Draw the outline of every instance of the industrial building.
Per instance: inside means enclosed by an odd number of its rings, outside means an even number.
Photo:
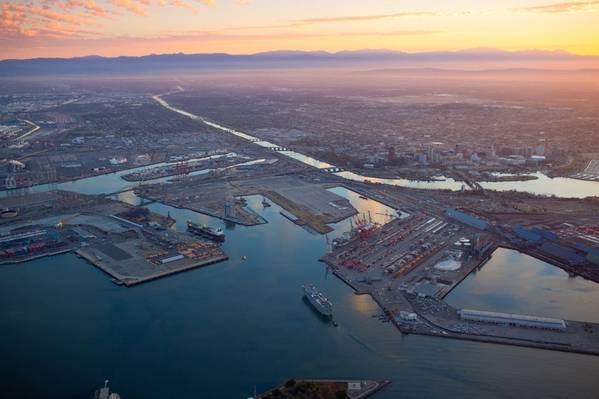
[[[559,237],[554,233],[550,231],[541,228],[535,227],[531,229],[526,229],[520,226],[512,228],[512,232],[520,238],[533,242],[540,242],[541,240],[556,241]]]
[[[459,222],[478,229],[482,230],[486,230],[489,226],[487,222],[481,219],[466,213],[459,211],[455,209],[450,208],[446,210],[447,216],[451,217]]]
[[[567,326],[564,320],[560,319],[513,314],[494,312],[475,310],[463,309],[459,311],[460,316],[463,320],[496,324],[510,325],[514,326],[536,328],[554,330],[565,331]]]
[[[528,230],[521,227],[514,227],[512,230],[513,233],[520,238],[531,242],[538,242],[542,240],[543,238],[541,235],[531,230]]]

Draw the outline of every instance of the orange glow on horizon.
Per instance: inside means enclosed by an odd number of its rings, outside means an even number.
[[[68,57],[91,55],[111,56],[174,53],[198,53],[221,52],[243,54],[277,50],[336,51],[381,48],[411,52],[460,50],[470,48],[493,48],[505,50],[561,50],[581,55],[599,56],[599,1],[579,2],[559,2],[550,0],[494,1],[456,6],[444,1],[425,0],[416,5],[390,5],[384,1],[365,2],[354,0],[324,2],[309,0],[302,3],[270,0],[94,0],[47,0],[30,3],[23,0],[9,0],[0,4],[0,58]]]

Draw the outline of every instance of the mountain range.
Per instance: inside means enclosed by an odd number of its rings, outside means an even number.
[[[472,69],[482,66],[496,69],[540,67],[544,65],[559,65],[560,69],[567,68],[578,69],[599,67],[599,56],[589,56],[577,55],[562,51],[508,51],[486,48],[479,48],[457,51],[440,51],[411,53],[391,50],[372,50],[342,51],[333,53],[322,51],[275,51],[244,55],[235,55],[223,53],[177,54],[154,54],[143,56],[126,56],[114,57],[90,56],[71,58],[39,58],[20,60],[0,60],[0,76],[64,74],[140,73],[157,73],[173,71],[244,69],[337,67],[382,67],[386,68],[437,67],[457,65],[461,68]]]

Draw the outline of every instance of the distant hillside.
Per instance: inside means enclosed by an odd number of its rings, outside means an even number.
[[[474,69],[478,67],[499,69],[536,67],[542,65],[557,65],[561,68],[570,68],[575,69],[599,67],[599,56],[581,56],[559,51],[528,51],[510,52],[491,49],[473,49],[451,52],[430,52],[410,53],[387,50],[374,50],[344,51],[335,53],[294,51],[277,51],[245,55],[232,55],[223,53],[201,54],[169,54],[134,57],[110,57],[92,56],[73,58],[42,58],[23,60],[0,60],[0,76],[35,75],[58,75],[117,73],[166,73],[170,71],[223,70],[230,69],[332,67],[346,67],[415,68],[460,65],[460,68]]]
[[[371,75],[422,75],[474,77],[479,76],[483,77],[488,76],[503,76],[510,77],[517,76],[534,78],[540,75],[544,77],[560,77],[585,76],[599,77],[599,68],[582,68],[578,69],[573,66],[571,69],[556,69],[534,68],[508,68],[486,69],[469,70],[425,67],[426,68],[387,68],[359,70],[355,71],[356,74]]]

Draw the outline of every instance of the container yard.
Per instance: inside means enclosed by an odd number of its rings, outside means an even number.
[[[80,246],[76,253],[112,277],[115,283],[131,286],[190,269],[222,261],[227,259],[220,246],[197,239],[193,236],[162,228],[156,229],[154,224],[140,224],[127,218],[139,208],[135,208],[127,212],[121,213],[122,217],[114,215],[98,217],[116,224],[121,228],[117,229],[96,223],[92,228],[97,232],[92,240],[84,240],[85,244]]]
[[[150,236],[144,231],[144,238],[130,237],[122,241],[109,244],[97,243],[79,248],[76,253],[112,277],[114,282],[120,285],[132,286],[195,268],[212,264],[229,259],[217,245],[194,240],[175,239],[171,237],[168,241],[158,236]]]
[[[127,181],[144,181],[173,176],[180,176],[203,170],[222,168],[228,167],[243,162],[249,162],[251,158],[239,156],[235,153],[228,153],[226,154],[221,154],[195,159],[183,160],[176,162],[171,162],[164,165],[148,167],[140,171],[123,175],[122,178]]]
[[[320,258],[336,275],[361,294],[370,294],[401,332],[412,333],[574,352],[599,354],[599,324],[545,318],[532,315],[509,315],[482,311],[474,309],[466,310],[454,309],[443,300],[472,271],[482,268],[499,245],[512,248],[552,262],[563,269],[577,267],[580,275],[590,266],[584,251],[593,256],[592,249],[580,245],[576,248],[570,247],[571,243],[563,243],[557,233],[540,227],[529,228],[517,227],[509,228],[501,227],[468,212],[451,208],[436,213],[414,212],[407,218],[394,220],[382,226],[369,223],[368,219],[355,219],[352,233],[334,242],[331,252]]]
[[[33,259],[72,251],[111,276],[116,284],[131,286],[172,274],[226,260],[227,256],[219,246],[185,233],[179,233],[168,228],[174,224],[174,219],[152,213],[146,208],[137,207],[99,197],[80,195],[54,193],[50,195],[35,195],[31,198],[22,197],[23,204],[32,204],[22,212],[32,219],[22,220],[20,215],[12,226],[0,228],[0,264],[25,262]],[[57,214],[48,215],[48,210],[60,210]]]
[[[41,257],[66,252],[71,250],[79,244],[72,231],[56,229],[51,227],[32,230],[28,230],[7,235],[0,236],[0,264],[22,262]]]

